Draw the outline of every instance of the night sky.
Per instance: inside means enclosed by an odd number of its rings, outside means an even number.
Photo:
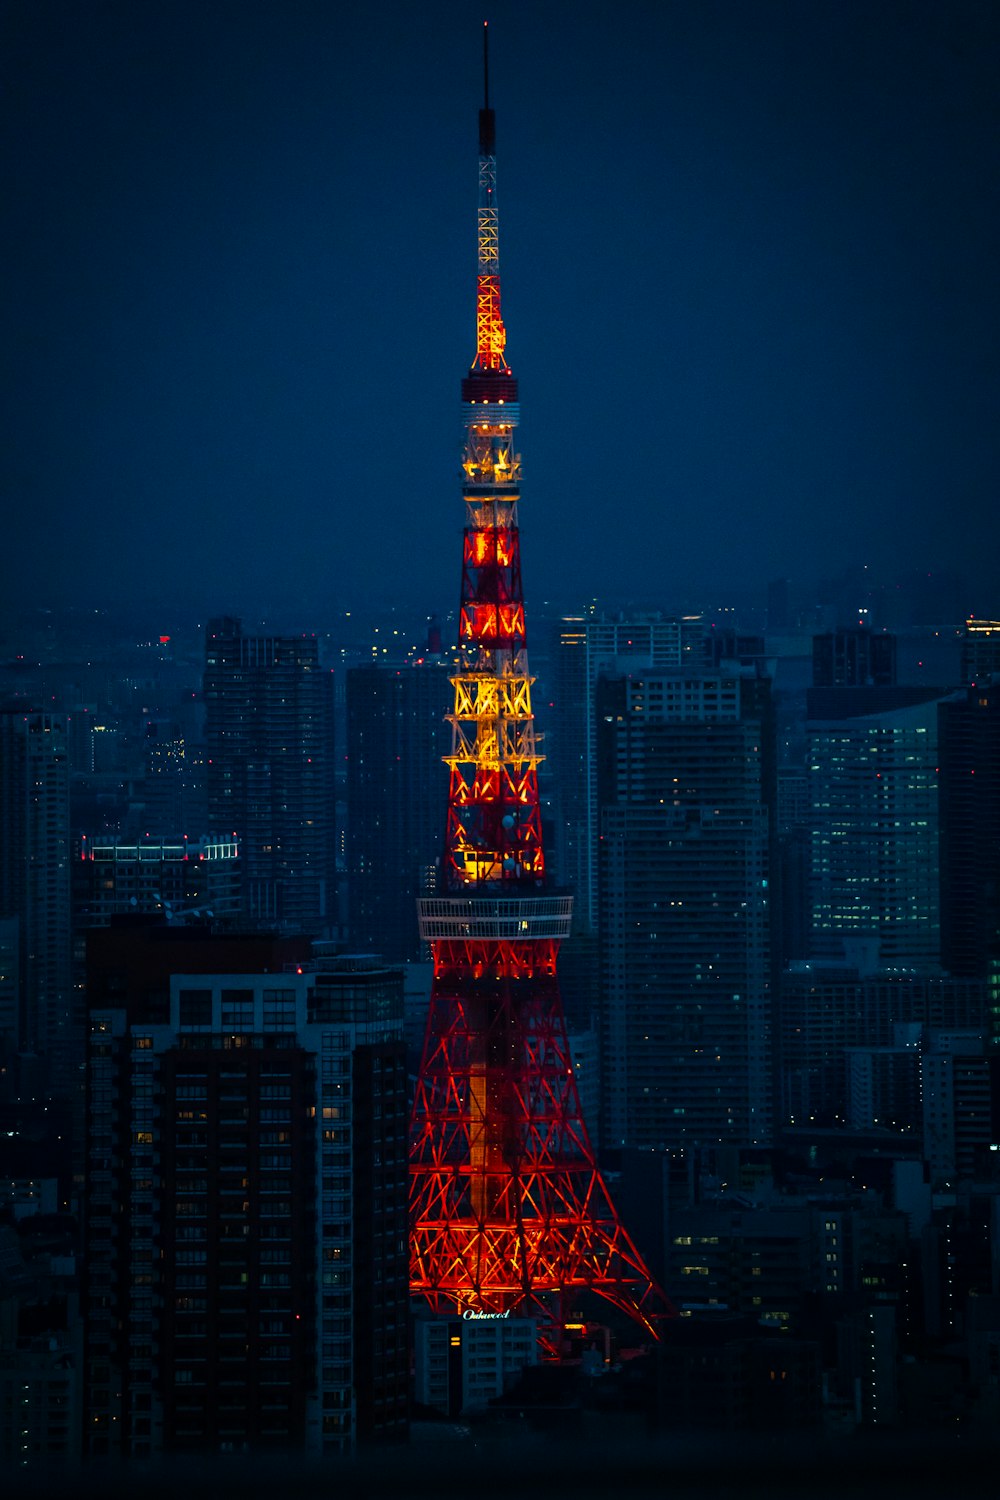
[[[482,17],[490,15],[507,355],[521,382],[525,583],[529,603],[615,597],[669,605],[703,591],[758,591],[781,574],[802,584],[865,563],[882,579],[914,570],[959,571],[968,610],[996,611],[998,596],[998,187],[1000,8],[991,0],[626,0],[622,3],[339,4],[332,1],[6,0],[0,46],[2,194],[4,594],[9,601],[94,607],[137,602],[214,612],[300,609],[303,629],[342,609],[447,608],[458,596],[460,502],[458,384],[474,353],[476,163]]]

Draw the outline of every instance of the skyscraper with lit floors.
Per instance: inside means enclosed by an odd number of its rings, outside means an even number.
[[[331,674],[321,666],[316,636],[247,636],[238,619],[226,617],[208,622],[204,682],[209,832],[214,836],[240,839],[245,914],[249,922],[320,934],[335,920],[333,750],[333,706]]]
[[[601,677],[597,684],[601,981],[602,1137],[606,1145],[663,1148],[722,1142],[767,1142],[772,1121],[771,849],[768,681],[748,672],[721,669],[715,674],[647,671]]]
[[[82,1031],[73,1012],[71,929],[69,764],[65,715],[18,709],[0,711],[0,918],[16,921],[18,990],[16,1041],[21,1050],[39,1053],[46,1061],[50,1083],[57,1092],[70,1092],[78,1081]]]
[[[351,947],[356,951],[376,951],[393,962],[425,957],[414,915],[416,900],[433,888],[441,845],[443,802],[447,794],[447,772],[443,758],[450,747],[450,727],[446,721],[451,695],[448,663],[439,655],[416,663],[358,666],[348,670],[346,680],[348,824],[347,834],[348,926]]]
[[[277,1450],[317,1454],[343,1452],[364,1441],[392,1441],[406,1432],[408,1389],[406,1098],[401,975],[372,960],[314,959],[289,941],[153,926],[91,933],[88,1079],[85,1442],[90,1455]]]

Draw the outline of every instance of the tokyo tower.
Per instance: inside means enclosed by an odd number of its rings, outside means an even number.
[[[558,946],[570,930],[572,897],[547,888],[538,785],[540,761],[532,711],[521,578],[518,518],[521,466],[516,447],[519,389],[505,358],[506,335],[501,315],[494,112],[489,105],[488,62],[484,32],[485,104],[479,115],[478,262],[475,359],[461,387],[465,509],[458,666],[453,679],[452,739],[445,847],[439,893],[418,902],[421,937],[432,946],[434,979],[411,1126],[411,1290],[438,1312],[482,1317],[535,1316],[548,1352],[558,1353],[565,1312],[583,1290],[598,1293],[656,1335],[656,1320],[670,1310],[615,1212],[588,1137],[573,1072],[556,972]]]

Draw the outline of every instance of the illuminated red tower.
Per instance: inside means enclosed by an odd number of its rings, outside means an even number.
[[[517,383],[506,361],[500,301],[494,114],[489,106],[487,70],[485,107],[479,113],[477,350],[462,389],[466,518],[459,625],[460,661],[455,677],[446,844],[440,893],[419,902],[421,935],[433,948],[434,982],[414,1109],[411,1155],[411,1290],[440,1312],[514,1313],[541,1318],[545,1343],[556,1352],[565,1300],[590,1289],[631,1314],[650,1332],[666,1305],[615,1212],[588,1138],[573,1073],[556,973],[557,948],[570,929],[572,897],[547,890],[538,785],[538,754],[531,703],[518,530],[520,463],[515,437],[519,414]]]

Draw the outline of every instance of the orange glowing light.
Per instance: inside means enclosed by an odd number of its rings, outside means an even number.
[[[557,1356],[564,1333],[562,1298],[590,1288],[633,1317],[653,1336],[665,1303],[618,1219],[588,1141],[558,993],[556,936],[539,937],[547,922],[537,753],[527,659],[517,513],[521,461],[515,450],[516,409],[500,414],[497,407],[517,398],[505,357],[506,333],[501,314],[493,133],[487,76],[486,107],[480,121],[476,376],[496,372],[505,378],[463,383],[467,438],[463,459],[468,507],[464,539],[458,663],[453,677],[452,727],[442,913],[427,917],[435,977],[411,1122],[411,1289],[440,1314],[503,1317],[517,1310],[542,1320],[541,1343]],[[547,931],[563,932],[562,918]]]

